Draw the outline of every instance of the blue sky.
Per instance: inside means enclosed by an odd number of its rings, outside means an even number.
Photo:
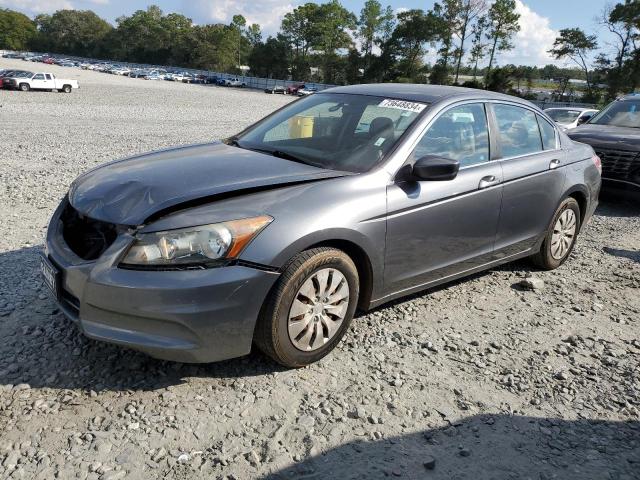
[[[267,34],[276,32],[283,14],[305,1],[286,0],[87,0],[0,0],[0,7],[12,8],[32,16],[38,13],[48,13],[63,8],[90,9],[114,24],[117,16],[130,14],[136,10],[145,8],[151,4],[157,4],[166,12],[176,12],[184,14],[193,19],[195,23],[229,22],[234,14],[241,13],[251,22],[259,23]],[[605,0],[517,0],[517,9],[521,15],[521,30],[515,40],[516,47],[513,51],[500,55],[499,64],[509,63],[535,65],[554,63],[547,53],[559,29],[578,26],[590,33],[595,33],[604,48],[610,38],[604,30],[597,25],[596,19],[609,1]],[[430,8],[433,4],[433,0],[380,0],[383,5],[389,4],[393,9]],[[364,0],[341,0],[346,7],[357,13],[362,7]]]

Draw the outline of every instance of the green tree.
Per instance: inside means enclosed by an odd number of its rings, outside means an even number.
[[[486,34],[487,38],[491,43],[489,57],[489,62],[486,75],[488,79],[496,57],[496,54],[501,51],[505,51],[513,49],[512,37],[520,30],[519,20],[521,15],[515,11],[516,5],[515,0],[496,0],[489,9],[488,14],[488,30]]]
[[[560,29],[559,35],[555,40],[552,49],[548,51],[557,59],[569,58],[581,68],[584,73],[587,84],[587,93],[590,98],[593,94],[593,90],[590,75],[590,63],[589,59],[590,55],[597,47],[596,35],[588,35],[579,28]]]
[[[612,61],[607,54],[601,54],[596,63],[600,66],[599,70],[604,76],[608,85],[608,98],[613,99],[620,91],[633,91],[634,85],[632,72],[638,68],[633,61],[637,51],[637,43],[640,33],[640,0],[625,0],[624,3],[619,3],[614,6],[609,5],[605,7],[602,13],[601,24],[605,26],[612,35],[614,41],[612,45],[615,51],[615,55]]]
[[[292,66],[292,75],[296,78],[303,80],[307,80],[310,74],[309,52],[315,40],[316,30],[314,25],[316,13],[319,7],[314,3],[307,3],[296,8],[292,12],[286,13],[282,21],[281,28],[282,34],[288,41],[293,51]]]
[[[365,70],[369,68],[373,54],[373,47],[378,43],[379,39],[385,35],[385,28],[389,21],[394,18],[393,13],[389,7],[383,9],[381,3],[376,0],[367,0],[362,8],[358,22],[358,26],[357,35],[361,42],[361,46],[364,62],[363,66]],[[353,52],[349,55],[353,56]]]
[[[245,34],[246,20],[243,15],[233,15],[232,22],[229,27],[235,32],[236,40],[237,66],[239,70],[242,65],[243,38],[247,38],[243,35]]]
[[[313,28],[312,43],[314,50],[318,51],[323,70],[323,81],[326,83],[333,83],[338,70],[337,65],[338,61],[337,52],[340,49],[347,49],[351,47],[353,43],[349,30],[355,30],[357,21],[354,14],[350,12],[341,5],[338,0],[332,0],[327,3],[319,5],[317,10],[313,18]]]
[[[462,0],[443,0],[441,4],[435,2],[432,13],[437,22],[438,38],[440,42],[440,47],[438,51],[439,57],[430,77],[431,83],[446,84],[450,83],[449,78],[449,61],[451,56],[456,54],[454,47],[454,37],[459,30],[460,26],[460,16],[462,8]]]
[[[289,43],[286,37],[280,34],[276,38],[269,36],[264,43],[261,42],[255,45],[249,56],[248,61],[252,75],[262,77],[286,79],[289,74]]]
[[[171,43],[170,34],[165,28],[162,21],[164,12],[157,6],[153,5],[144,10],[138,10],[128,17],[122,16],[116,19],[117,26],[116,31],[109,40],[110,44],[109,48],[115,59],[142,63],[161,64],[166,62]]]
[[[35,20],[38,28],[38,46],[40,50],[79,56],[93,56],[100,48],[103,41],[111,31],[113,27],[107,22],[96,15],[93,11],[67,10],[60,10],[51,15],[38,15]]]
[[[439,34],[439,22],[432,13],[427,14],[422,10],[415,9],[402,12],[397,15],[397,24],[389,42],[388,47],[398,61],[398,70],[402,77],[414,80],[422,70],[423,66],[422,59],[425,53],[425,45],[428,43],[435,43]]]
[[[0,9],[0,49],[17,50],[27,50],[31,47],[32,43],[36,36],[36,24],[24,14],[8,9]]]

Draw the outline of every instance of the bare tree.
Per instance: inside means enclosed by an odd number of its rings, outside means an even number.
[[[464,46],[468,38],[474,36],[474,32],[472,26],[476,20],[482,17],[487,11],[487,4],[486,0],[462,0],[462,7],[460,12],[459,31],[457,32],[460,42],[459,46],[456,52],[457,60],[455,76],[455,82],[457,84],[462,61],[465,54]]]

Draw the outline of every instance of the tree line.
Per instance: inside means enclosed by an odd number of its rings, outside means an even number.
[[[550,65],[542,68],[509,65],[498,67],[499,55],[514,48],[514,37],[521,28],[515,0],[442,0],[429,9],[413,9],[394,13],[390,6],[384,6],[377,0],[367,0],[358,15],[348,10],[337,0],[330,0],[323,4],[305,3],[285,15],[277,34],[264,38],[259,24],[248,24],[244,16],[236,15],[229,24],[195,25],[191,19],[176,13],[164,14],[157,5],[117,18],[115,27],[89,10],[60,10],[51,15],[38,15],[33,19],[9,9],[0,9],[0,48],[35,51],[139,63],[170,65],[240,74],[240,66],[248,65],[253,76],[283,78],[337,84],[389,81],[464,85],[523,94],[540,78],[554,78],[558,81],[557,89],[564,94],[570,77],[586,80],[585,98],[592,101],[635,89],[640,79],[640,54],[637,47],[640,27],[640,0],[625,0],[602,11],[601,22],[612,34],[616,45],[595,55],[599,47],[595,36],[576,28],[562,29],[550,52],[555,58],[573,61],[576,68],[563,69]]]

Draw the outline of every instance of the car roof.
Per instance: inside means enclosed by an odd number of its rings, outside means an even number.
[[[452,97],[459,97],[462,99],[485,99],[505,100],[522,103],[531,106],[532,104],[528,101],[520,98],[485,90],[461,87],[437,85],[394,83],[383,83],[381,84],[364,84],[330,88],[322,92],[324,92],[366,95],[386,97],[397,99],[431,104]]]
[[[596,111],[598,110],[593,108],[579,107],[554,107],[550,108],[547,108],[543,111],[559,110],[578,111],[582,112],[587,111]]]
[[[622,101],[636,100],[640,100],[640,93],[632,93],[626,95],[619,99]]]

